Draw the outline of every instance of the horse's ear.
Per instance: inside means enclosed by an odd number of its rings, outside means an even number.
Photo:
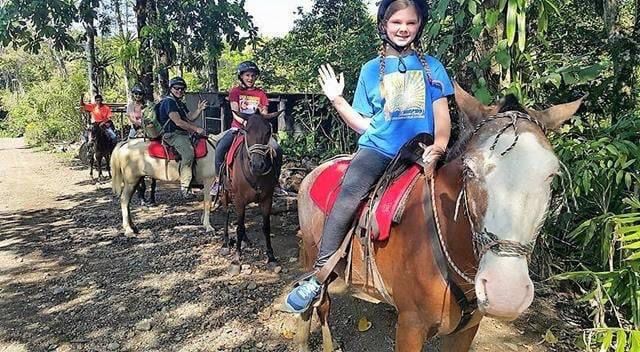
[[[498,107],[494,106],[486,106],[481,103],[474,97],[468,93],[456,82],[454,82],[455,92],[455,99],[459,108],[474,126],[476,124],[488,116],[494,115],[498,111]]]
[[[575,114],[588,94],[572,102],[553,106],[543,111],[538,111],[531,109],[527,109],[527,112],[533,117],[544,124],[547,129],[551,130],[559,128],[562,124]]]
[[[278,116],[286,110],[283,109],[281,110],[263,115],[264,118],[269,119],[273,118]]]
[[[248,120],[251,115],[252,114],[248,114],[240,112],[239,112],[232,110],[232,113],[244,120]]]

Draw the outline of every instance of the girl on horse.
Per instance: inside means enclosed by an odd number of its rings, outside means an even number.
[[[419,40],[428,16],[428,6],[425,0],[383,0],[378,8],[377,25],[382,44],[380,55],[362,66],[352,105],[343,98],[344,80],[343,74],[337,76],[329,64],[319,68],[321,88],[345,123],[361,135],[358,142],[359,147],[346,172],[339,195],[326,220],[318,254],[314,266],[316,274],[338,249],[351,225],[359,204],[367,195],[401,147],[419,133],[428,133],[434,136],[434,145],[424,146],[423,159],[427,176],[431,177],[436,164],[445,152],[450,136],[451,124],[446,96],[453,95],[453,87],[444,67],[437,59],[422,52]],[[306,311],[320,294],[323,283],[313,274],[293,289],[286,297],[285,308],[291,312],[300,313]]]
[[[143,89],[138,85],[136,85],[131,89],[132,99],[127,105],[126,110],[126,114],[129,120],[130,124],[130,129],[129,133],[128,138],[135,138],[142,125],[142,111],[144,107],[144,93]]]
[[[237,70],[239,85],[232,88],[229,92],[229,99],[232,112],[239,112],[245,114],[250,114],[259,113],[263,116],[267,116],[268,110],[268,99],[265,91],[254,84],[260,75],[260,70],[254,62],[250,61],[244,61],[238,65]],[[225,156],[232,144],[236,131],[246,127],[246,122],[241,116],[232,113],[233,120],[230,128],[218,142],[216,150],[216,174],[220,176],[220,170],[225,160]],[[277,177],[279,177],[279,172],[282,162],[282,150],[273,137],[268,144],[276,150],[276,163]],[[220,183],[216,182],[211,190],[211,195],[216,195],[220,187]]]

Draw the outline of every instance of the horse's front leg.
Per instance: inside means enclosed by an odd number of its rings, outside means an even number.
[[[399,312],[396,328],[395,352],[417,352],[421,351],[424,344],[426,329],[423,319],[419,316],[418,312],[413,311]]]
[[[109,153],[105,159],[106,163],[106,168],[108,172],[109,177],[110,179],[112,178],[110,165],[111,153]]]
[[[215,229],[211,226],[210,221],[210,214],[212,205],[211,201],[212,197],[209,191],[214,181],[214,178],[208,178],[204,180],[204,187],[203,191],[204,195],[203,200],[203,206],[204,210],[203,217],[203,225],[206,232],[210,233],[214,233]]]
[[[441,337],[441,351],[462,352],[468,352],[479,327],[479,324],[462,331],[456,333]]]
[[[156,179],[152,178],[151,179],[149,202],[151,205],[155,205],[156,204],[156,200],[155,196],[156,192]]]
[[[267,199],[263,199],[260,203],[260,207],[262,215],[262,228],[263,234],[265,239],[268,262],[269,263],[277,262],[276,261],[271,243],[270,230],[270,218],[272,206],[272,197],[268,197]]]
[[[95,159],[95,155],[93,154],[89,156],[90,170],[90,176],[92,180],[94,179],[93,174],[94,165]]]
[[[239,264],[241,259],[241,254],[242,241],[246,240],[245,217],[245,204],[240,204],[240,202],[236,200],[235,205],[237,219],[236,240],[235,247],[236,245],[236,253],[234,259],[234,264]]]
[[[136,189],[136,183],[132,184],[125,182],[120,198],[120,202],[122,214],[123,226],[126,235],[138,233],[138,229],[134,225],[132,217],[130,213],[130,208],[129,208],[131,197]]]
[[[97,159],[98,175],[98,180],[101,180],[102,178],[102,156],[101,156]]]

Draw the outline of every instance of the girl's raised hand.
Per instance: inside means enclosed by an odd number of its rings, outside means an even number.
[[[344,78],[343,73],[340,73],[340,77],[336,76],[335,72],[330,64],[325,64],[320,66],[319,70],[319,82],[322,89],[324,93],[332,103],[337,97],[342,95],[344,88]]]

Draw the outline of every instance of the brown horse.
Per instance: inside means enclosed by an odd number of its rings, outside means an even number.
[[[559,171],[559,162],[543,131],[558,127],[578,110],[582,99],[539,112],[504,102],[496,106],[484,106],[456,85],[456,101],[465,118],[468,132],[449,153],[448,161],[431,181],[421,177],[409,194],[401,221],[392,228],[388,241],[374,243],[371,251],[381,279],[383,290],[376,290],[356,279],[365,275],[364,253],[359,241],[354,241],[351,255],[352,267],[350,284],[371,300],[389,302],[398,310],[395,351],[421,351],[426,339],[438,335],[443,336],[441,350],[449,352],[468,351],[483,315],[512,320],[525,311],[532,302],[534,291],[528,272],[528,260],[548,208],[551,180]],[[310,186],[327,164],[323,164],[308,175],[301,184],[298,201],[302,241],[301,258],[309,270],[316,256],[325,216],[309,196]],[[324,351],[334,351],[328,323],[331,300],[325,291],[316,306],[322,326]],[[307,351],[312,309],[301,314],[296,339],[301,351]]]
[[[259,113],[251,114],[236,113],[247,121],[246,127],[238,132],[244,134],[244,143],[239,148],[228,174],[221,172],[224,186],[227,191],[223,192],[222,202],[227,208],[224,235],[224,248],[229,249],[232,244],[229,238],[228,229],[230,208],[228,204],[231,197],[237,218],[236,240],[235,238],[236,251],[233,264],[238,265],[241,259],[241,246],[242,242],[248,243],[245,226],[245,209],[247,205],[254,202],[258,202],[262,215],[262,230],[265,238],[267,259],[269,263],[276,262],[270,239],[270,217],[274,190],[278,181],[276,168],[281,166],[274,162],[276,151],[269,144],[271,137],[271,125],[268,120],[281,112],[277,112],[263,116]]]

